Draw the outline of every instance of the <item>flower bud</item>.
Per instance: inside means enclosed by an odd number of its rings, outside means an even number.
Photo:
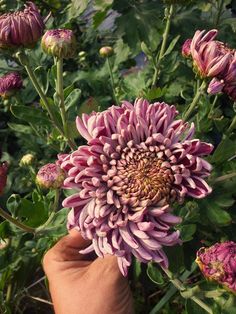
[[[113,53],[114,52],[112,47],[108,46],[106,46],[101,48],[100,48],[99,52],[100,56],[104,58],[107,57],[111,56]]]
[[[24,166],[28,166],[32,164],[35,158],[35,157],[34,155],[29,153],[29,154],[24,155],[21,159],[20,161],[20,165],[21,167]]]
[[[218,78],[213,78],[210,82],[208,86],[207,92],[212,95],[216,95],[215,94],[221,93],[224,87],[225,83],[223,79],[222,80],[216,79]]]
[[[187,39],[184,43],[182,47],[182,56],[187,58],[191,56],[191,52],[190,48],[192,40],[193,39]]]
[[[86,52],[84,51],[80,51],[78,54],[79,57],[81,58],[86,56]]]
[[[197,257],[196,261],[200,269],[203,274],[207,279],[215,281],[221,284],[228,289],[236,293],[236,243],[230,241],[222,243],[217,243],[212,246],[208,248],[202,247],[197,253]]]
[[[51,163],[49,163],[40,168],[40,169],[37,174],[36,178],[36,182],[41,188],[48,189],[57,189],[61,187],[65,178],[65,173],[58,165]]]
[[[0,195],[2,195],[7,182],[7,174],[8,166],[7,162],[0,162]]]
[[[44,51],[46,53],[55,57],[68,59],[66,58],[71,58],[74,56],[76,49],[76,40],[74,35],[72,31],[67,29],[56,29],[52,30],[49,30],[43,35],[41,44]]]
[[[23,81],[19,73],[17,72],[11,72],[13,73],[9,73],[1,77],[0,78],[0,95],[5,99],[6,99],[13,95],[19,90],[23,87]]]
[[[42,35],[45,26],[44,21],[37,8],[36,5],[31,2],[28,2],[28,5],[25,5],[25,9],[21,11],[17,11],[13,13],[4,14],[0,16],[0,48],[5,49],[11,48],[16,49],[22,46],[24,47],[31,48],[36,44],[38,40]]]

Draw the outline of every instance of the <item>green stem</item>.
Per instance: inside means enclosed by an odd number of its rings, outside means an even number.
[[[215,23],[214,23],[216,28],[218,27],[220,20],[220,19],[222,12],[224,1],[225,0],[219,0],[218,3],[219,4],[218,7],[218,11],[216,16]]]
[[[180,291],[182,291],[186,290],[186,289],[182,282],[178,279],[173,277],[173,274],[167,269],[163,267],[162,268],[162,269],[170,280],[173,285]],[[193,295],[189,298],[196,303],[208,313],[211,314],[213,314],[213,312],[209,306],[197,297]]]
[[[56,61],[57,74],[56,87],[56,91],[59,101],[59,107],[60,109],[63,126],[64,134],[68,141],[68,143],[72,150],[75,149],[76,149],[76,145],[72,139],[70,139],[68,131],[67,118],[64,99],[63,79],[63,58],[57,58]]]
[[[206,82],[204,80],[201,85],[198,89],[194,97],[192,102],[189,106],[187,110],[183,115],[183,120],[185,120],[186,121],[189,117],[197,104],[200,98],[203,93],[203,90],[204,92],[206,86]]]
[[[114,78],[111,65],[109,57],[107,57],[107,64],[109,72],[111,82],[112,92],[113,90],[113,95],[116,105],[118,105],[118,102],[115,91],[115,87]]]
[[[236,128],[236,115],[235,115],[232,122],[231,123],[227,131],[226,132],[226,133],[230,133],[232,131]]]
[[[11,299],[12,289],[12,285],[10,282],[7,287],[6,298],[6,302],[9,303]]]
[[[218,99],[218,95],[217,94],[214,98],[214,99],[209,112],[208,114],[208,118],[211,118],[211,115],[216,104]]]
[[[232,178],[236,176],[236,172],[232,172],[234,173],[227,174],[219,177],[214,180],[214,182],[220,182],[225,181]]]
[[[27,226],[20,222],[16,219],[14,218],[2,209],[0,207],[0,216],[1,216],[8,221],[12,223],[19,228],[26,232],[33,233],[35,233],[35,229],[31,227]]]
[[[152,87],[155,87],[159,75],[160,65],[163,57],[166,51],[166,46],[169,33],[170,30],[171,20],[173,13],[173,5],[170,5],[169,9],[166,15],[166,24],[164,32],[162,37],[163,37],[162,43],[161,45],[160,52],[158,57],[157,62],[155,66],[155,70],[152,83]]]

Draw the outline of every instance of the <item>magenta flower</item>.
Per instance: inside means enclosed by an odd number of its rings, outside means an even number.
[[[13,95],[19,90],[23,87],[23,81],[19,73],[17,72],[11,72],[13,73],[9,73],[1,77],[0,78],[0,96],[4,97],[2,98],[7,98]]]
[[[59,157],[59,162],[68,175],[64,183],[66,188],[76,188],[78,192],[64,200],[63,206],[72,208],[68,218],[68,228],[78,227],[84,238],[92,240],[92,245],[82,252],[85,253],[94,250],[98,256],[113,254],[117,256],[120,270],[125,276],[133,254],[139,261],[146,262],[153,260],[167,268],[168,261],[161,246],[171,246],[180,242],[178,231],[172,232],[171,227],[180,223],[181,219],[172,215],[170,205],[174,201],[182,202],[185,196],[190,196],[201,199],[212,191],[203,178],[209,175],[211,168],[210,164],[204,160],[200,156],[209,154],[212,150],[212,145],[192,139],[194,132],[194,124],[190,126],[181,120],[173,120],[178,113],[175,108],[164,103],[149,104],[147,100],[137,99],[134,105],[124,100],[121,107],[113,106],[104,112],[87,114],[77,118],[77,126],[79,133],[88,141],[87,145],[81,146],[73,153]]]
[[[196,261],[205,277],[210,280],[213,280],[221,284],[228,289],[229,289],[235,293],[236,291],[236,243],[230,241],[222,243],[217,243],[212,246],[208,248],[201,248],[197,253],[197,257]]]
[[[219,31],[214,29],[204,34],[206,30],[200,31],[196,31],[191,43],[190,49],[193,60],[193,64],[198,74],[202,77],[213,77],[218,75],[224,72],[227,67],[228,67],[231,56],[231,50],[226,47],[223,43],[214,40]]]
[[[0,195],[2,195],[6,186],[7,180],[7,174],[8,166],[7,162],[0,162]]]
[[[39,12],[35,4],[29,1],[24,10],[11,13],[3,14],[0,18],[0,48],[17,48],[23,46],[28,48],[33,47],[42,35],[45,26],[44,21]]]
[[[51,55],[55,57],[64,58],[70,58],[74,56],[76,49],[76,40],[74,35],[72,31],[68,29],[55,29],[53,30],[49,30],[43,35],[41,44],[43,49],[46,53]]]
[[[65,178],[65,172],[57,165],[53,163],[49,163],[40,168],[40,169],[37,174],[36,178],[36,182],[41,188],[50,189],[56,189],[61,187]]]
[[[222,78],[221,80],[216,78],[215,76],[210,82],[208,86],[207,91],[208,93],[214,95],[222,92],[223,88],[225,84],[224,80]]]

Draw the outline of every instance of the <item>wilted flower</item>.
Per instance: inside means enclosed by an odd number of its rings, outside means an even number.
[[[17,48],[23,46],[28,48],[33,47],[42,35],[45,26],[43,19],[40,14],[35,4],[29,1],[24,10],[11,13],[3,14],[0,18],[0,48]]]
[[[100,56],[106,58],[104,57],[108,57],[112,55],[114,51],[113,52],[113,48],[109,46],[105,46],[105,47],[100,48],[99,52]]]
[[[212,145],[191,139],[194,132],[194,125],[189,126],[181,120],[173,120],[177,114],[175,107],[162,103],[149,104],[146,100],[138,99],[134,105],[124,100],[122,107],[114,106],[103,112],[86,115],[77,118],[77,127],[80,134],[88,141],[87,145],[81,146],[73,153],[59,157],[61,166],[68,174],[64,183],[64,187],[78,189],[77,193],[64,200],[63,206],[73,208],[68,217],[68,228],[78,227],[84,238],[93,240],[91,246],[82,252],[84,253],[94,250],[98,256],[113,254],[117,256],[121,272],[125,275],[130,264],[132,254],[141,261],[146,262],[153,260],[167,268],[168,260],[161,247],[167,245],[172,246],[179,242],[179,232],[171,232],[171,227],[182,221],[170,213],[171,209],[169,203],[175,201],[181,202],[187,195],[198,198],[204,197],[212,191],[203,178],[209,175],[211,165],[199,156],[210,154]]]
[[[76,40],[74,35],[72,31],[67,29],[56,29],[52,30],[49,30],[43,35],[41,44],[43,49],[45,53],[49,54],[55,57],[64,58],[70,58],[74,56],[76,49]]]
[[[0,93],[1,97],[6,98],[7,98],[13,95],[19,90],[23,87],[23,81],[19,73],[17,72],[12,72],[0,77]]]
[[[218,75],[224,72],[228,66],[232,51],[228,48],[222,43],[214,40],[219,31],[215,29],[208,31],[205,35],[205,30],[201,31],[200,30],[196,31],[191,43],[190,49],[192,58],[193,58],[193,63],[196,70],[198,74],[202,77],[213,77]]]
[[[187,58],[187,57],[191,56],[190,46],[191,46],[192,39],[187,39],[184,43],[182,47],[182,55]]]
[[[21,159],[20,162],[20,166],[28,166],[32,164],[35,158],[36,157],[32,154],[28,153],[29,154],[25,154]]]
[[[210,280],[213,280],[223,285],[228,289],[233,290],[231,291],[236,292],[236,243],[230,241],[222,243],[217,243],[212,246],[208,248],[202,247],[197,253],[197,257],[196,261],[205,277]]]
[[[0,195],[2,195],[7,182],[7,174],[8,166],[7,162],[0,162]]]
[[[48,189],[56,189],[61,187],[65,178],[65,172],[57,165],[53,163],[49,163],[40,168],[40,169],[37,174],[36,178],[36,182],[41,188]]]

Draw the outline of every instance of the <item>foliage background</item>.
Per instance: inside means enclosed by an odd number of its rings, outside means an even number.
[[[139,96],[145,97],[151,101],[164,101],[176,105],[182,114],[191,101],[197,87],[197,80],[191,68],[191,62],[181,56],[181,46],[186,39],[192,37],[196,29],[219,28],[219,39],[227,43],[231,47],[236,48],[236,0],[191,1],[181,5],[175,5],[168,41],[169,48],[162,60],[160,76],[156,85],[152,88],[152,81],[154,73],[153,60],[159,51],[165,26],[165,16],[166,4],[157,0],[71,0],[45,0],[35,2],[45,17],[51,11],[52,15],[47,24],[47,28],[72,28],[78,41],[78,53],[74,59],[67,60],[64,65],[64,72],[66,105],[71,127],[70,129],[78,145],[84,143],[76,132],[74,122],[76,115],[94,110],[102,110],[114,103],[113,93],[109,83],[109,73],[106,63],[99,55],[98,50],[105,45],[113,46],[115,52],[111,59],[116,89],[116,95],[119,100],[127,99],[132,100]],[[184,219],[179,227],[184,245],[166,250],[170,260],[170,268],[175,275],[180,277],[192,288],[199,289],[201,295],[216,313],[235,313],[234,299],[232,295],[213,283],[206,282],[194,265],[196,251],[203,245],[211,245],[217,241],[228,240],[236,241],[235,177],[229,175],[236,172],[235,158],[236,154],[235,133],[225,134],[235,113],[235,104],[225,96],[221,95],[215,99],[215,108],[211,109],[215,97],[203,94],[192,119],[196,125],[196,137],[213,144],[215,149],[209,160],[213,165],[214,169],[209,180],[214,192],[206,199],[199,201],[188,200],[184,205],[174,207],[177,214]],[[7,160],[10,165],[6,193],[0,197],[0,206],[8,210],[11,214],[32,227],[38,227],[47,220],[54,194],[39,190],[34,181],[35,174],[40,166],[55,159],[58,153],[67,149],[65,143],[59,134],[51,127],[46,113],[41,109],[38,97],[27,77],[25,71],[13,55],[1,51],[0,58],[0,70],[1,74],[18,69],[24,77],[24,89],[16,99],[4,100],[0,101],[0,141],[3,154],[2,160]],[[66,233],[66,217],[68,210],[59,208],[58,212],[45,231],[35,236],[25,233],[3,220],[0,224],[0,238],[7,240],[7,246],[0,250],[0,313],[53,313],[47,288],[47,284],[41,266],[41,259],[45,251],[60,237]],[[161,272],[155,264],[141,265],[135,261],[129,275],[134,294],[137,313],[157,313],[156,304],[164,297],[163,306],[158,313],[203,313],[205,312],[183,294],[176,293],[175,289]],[[52,59],[44,54],[38,44],[34,50],[28,51],[31,63],[44,89],[53,104],[55,70]],[[1,13],[20,7],[24,1],[4,0],[0,2]],[[20,167],[19,160],[27,153],[31,153],[37,156],[32,167]],[[85,51],[85,56],[81,56],[80,51]]]

